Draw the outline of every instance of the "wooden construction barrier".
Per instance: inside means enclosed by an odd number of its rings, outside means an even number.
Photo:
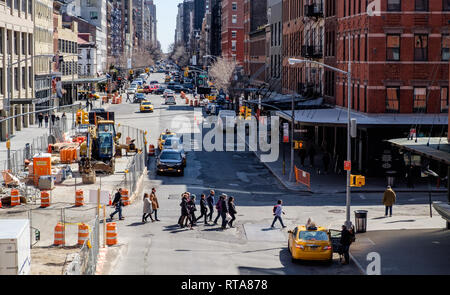
[[[89,240],[89,233],[90,229],[89,226],[83,223],[80,223],[78,226],[78,245],[84,245],[85,242]]]
[[[15,206],[20,205],[20,200],[19,191],[16,189],[12,189],[11,192],[11,206]]]
[[[117,244],[117,225],[114,221],[113,223],[107,223],[106,230],[106,244],[109,246]]]
[[[79,207],[84,205],[84,194],[83,190],[78,190],[76,191],[75,206]]]
[[[129,193],[128,189],[122,189],[121,194],[121,198],[124,206],[126,206],[130,205],[129,198]]]
[[[59,223],[55,226],[54,235],[54,245],[65,245],[64,231],[65,231],[64,225],[60,223]]]
[[[39,207],[44,208],[51,206],[50,205],[50,196],[49,192],[45,191],[42,191],[41,194],[41,206]]]

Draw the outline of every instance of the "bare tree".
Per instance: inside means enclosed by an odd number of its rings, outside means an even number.
[[[187,52],[184,46],[180,45],[176,46],[171,44],[170,49],[172,49],[171,53],[169,54],[169,58],[180,66],[182,66],[182,67],[187,65],[189,61],[189,57]]]
[[[234,71],[238,63],[234,60],[226,58],[219,57],[216,61],[210,68],[209,75],[212,81],[217,89],[222,89],[228,91],[232,81]]]
[[[145,46],[140,46],[135,49],[132,59],[132,64],[133,68],[140,68],[152,65],[154,64],[153,56],[152,56],[149,51],[147,47],[146,49]]]

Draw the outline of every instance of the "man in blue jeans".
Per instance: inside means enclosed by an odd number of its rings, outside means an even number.
[[[122,215],[122,211],[123,203],[121,197],[121,193],[122,189],[120,188],[119,188],[115,195],[112,205],[115,206],[115,211],[111,214],[110,215],[110,219],[112,220],[114,215],[117,213],[119,213],[119,220],[124,220],[124,218]]]
[[[274,228],[274,225],[277,220],[279,220],[283,228],[287,227],[283,224],[283,221],[281,215],[286,213],[283,211],[282,210],[282,200],[278,200],[277,205],[274,206],[273,211],[274,216],[275,216],[272,224],[271,227]]]

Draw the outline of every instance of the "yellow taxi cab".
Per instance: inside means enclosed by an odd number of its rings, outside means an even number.
[[[292,258],[292,261],[303,260],[326,261],[330,263],[332,262],[333,252],[333,245],[329,235],[326,229],[322,227],[316,227],[314,226],[306,228],[306,226],[297,226],[295,229],[287,231],[289,235],[288,244],[288,248]]]
[[[153,112],[154,108],[151,102],[146,100],[145,100],[141,102],[140,107],[140,112]]]
[[[163,145],[165,141],[168,137],[172,137],[176,136],[176,134],[172,132],[168,131],[161,133],[158,139],[158,146],[161,151],[163,149]]]
[[[171,76],[167,75],[166,75],[165,79],[165,83],[169,83],[171,80]]]

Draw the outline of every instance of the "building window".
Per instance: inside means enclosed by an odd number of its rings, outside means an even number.
[[[4,80],[3,75],[4,77],[3,72],[3,68],[0,68],[0,94],[3,95],[4,95],[3,78]]]
[[[22,33],[21,35],[23,36],[21,36],[22,38],[21,42],[22,46],[22,54],[25,55],[26,53],[26,33]]]
[[[28,12],[31,16],[33,12],[33,0],[28,0]]]
[[[26,0],[22,0],[21,10],[25,13],[27,9]]]
[[[3,43],[4,29],[2,28],[0,28],[0,54],[4,54],[4,49],[3,45],[4,41]]]
[[[28,41],[28,51],[29,55],[33,55],[33,35],[31,34],[27,35],[29,36]]]
[[[399,112],[400,92],[400,87],[387,87],[386,90],[386,112]]]
[[[386,59],[389,61],[400,61],[400,35],[387,35],[387,55]]]
[[[443,10],[446,11],[450,11],[450,0],[443,0]]]
[[[232,51],[236,51],[236,40],[232,40]]]
[[[232,31],[232,38],[236,38],[237,36],[237,31]]]
[[[19,70],[16,66],[16,68],[14,68],[14,80],[15,80],[14,82],[15,90],[17,90],[18,92],[19,88]]]
[[[96,19],[98,19],[98,12],[94,11],[91,11],[90,14],[90,18],[91,20]]]
[[[443,34],[442,37],[442,61],[449,61],[450,59],[450,36],[447,34]]]
[[[441,112],[445,113],[448,112],[449,100],[449,95],[448,91],[449,89],[446,85],[445,87],[441,87]]]
[[[29,88],[32,89],[33,87],[33,73],[31,65],[28,69],[28,72],[29,76],[28,74]]]
[[[22,88],[25,89],[26,89],[26,67],[22,67],[22,71],[21,75],[22,79]]]
[[[20,36],[19,38],[19,32],[14,32],[14,54],[18,55],[19,53],[19,47],[20,45],[19,40]]]
[[[414,90],[414,97],[413,108],[413,112],[426,112],[426,103],[427,89],[424,87],[415,87]]]
[[[401,11],[401,0],[388,0],[387,7],[387,11]]]
[[[428,0],[415,0],[415,11],[428,11]]]
[[[237,23],[237,15],[232,15],[232,23],[235,24]]]
[[[235,11],[237,10],[237,2],[232,2],[232,10]]]
[[[414,55],[415,61],[427,61],[428,59],[428,37],[427,35],[419,34],[420,35],[415,35],[414,43],[415,41]]]

